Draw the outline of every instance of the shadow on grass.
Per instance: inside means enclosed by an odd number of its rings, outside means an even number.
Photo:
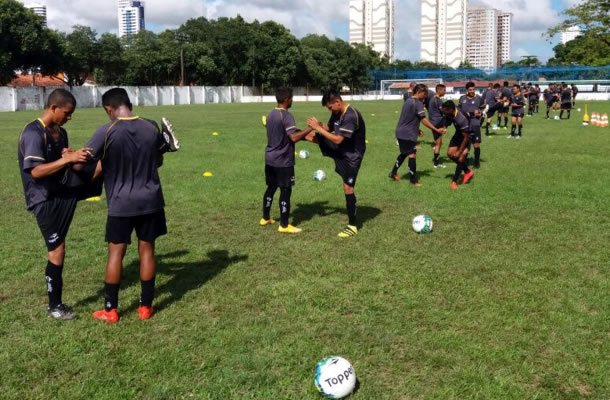
[[[230,256],[228,250],[214,250],[207,252],[208,259],[197,262],[171,262],[172,259],[188,254],[188,251],[183,250],[156,256],[157,262],[157,275],[167,275],[171,278],[163,284],[155,288],[155,296],[160,297],[165,294],[170,294],[159,302],[154,303],[155,311],[159,312],[173,303],[183,298],[185,294],[202,286],[231,265],[248,259],[248,255],[240,255]],[[139,284],[139,260],[135,260],[123,269],[123,274],[120,288],[123,290],[133,285]],[[94,295],[88,297],[76,303],[76,308],[93,302],[102,300],[104,292],[103,287]],[[135,311],[140,303],[136,301],[121,312]]]
[[[292,212],[292,216],[293,224],[297,226],[302,223],[310,220],[317,216],[327,216],[337,214],[346,214],[346,209],[343,207],[332,207],[328,206],[328,201],[319,201],[314,203],[304,204],[297,204],[295,208]],[[372,207],[358,205],[357,209],[358,215],[358,222],[359,228],[368,221],[369,221],[377,217],[382,212],[380,209]]]

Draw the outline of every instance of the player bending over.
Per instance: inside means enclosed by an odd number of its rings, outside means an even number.
[[[350,105],[344,102],[340,95],[335,91],[329,91],[322,97],[322,104],[332,113],[327,125],[322,124],[316,117],[308,118],[308,126],[318,132],[308,135],[307,140],[318,143],[323,155],[333,158],[335,162],[335,171],[342,177],[348,218],[348,224],[345,229],[338,233],[339,238],[346,238],[354,236],[358,233],[357,220],[357,201],[354,190],[358,174],[366,149],[366,128],[360,112]]]
[[[512,122],[511,133],[507,138],[515,138],[520,139],[522,136],[523,121],[524,115],[525,97],[521,93],[519,85],[513,85],[513,94],[510,101],[512,109]],[[515,136],[515,132],[518,124],[518,134],[519,135]]]
[[[409,177],[410,183],[417,187],[421,185],[417,180],[416,173],[417,169],[416,165],[417,143],[417,137],[424,134],[420,129],[420,122],[438,135],[442,135],[446,132],[446,128],[437,128],[429,121],[426,118],[423,101],[428,90],[426,86],[422,84],[417,84],[414,89],[414,95],[403,103],[402,111],[396,127],[396,137],[398,141],[400,152],[388,177],[399,182],[398,170],[408,156]]]
[[[452,161],[456,163],[456,168],[451,183],[451,188],[455,191],[458,187],[458,182],[461,176],[464,171],[463,184],[467,184],[474,176],[474,172],[468,168],[468,163],[467,159],[470,147],[471,138],[469,132],[469,121],[456,107],[453,101],[446,101],[443,105],[443,112],[447,119],[447,123],[453,124],[456,129],[455,133],[450,142],[447,155]]]
[[[301,233],[301,229],[289,224],[291,194],[295,179],[294,167],[295,163],[295,142],[302,140],[311,132],[311,127],[301,132],[297,129],[295,119],[289,111],[293,102],[293,90],[289,88],[277,88],[276,93],[277,107],[270,112],[266,118],[267,137],[268,141],[265,153],[265,174],[267,187],[263,199],[263,216],[260,222],[261,227],[275,223],[270,215],[273,198],[279,186],[280,189],[280,225],[277,232],[294,234]]]

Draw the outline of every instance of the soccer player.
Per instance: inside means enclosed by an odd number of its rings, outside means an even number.
[[[403,101],[405,101],[409,98],[413,96],[413,91],[416,85],[416,83],[415,82],[411,82],[409,83],[409,87],[407,90],[403,95]]]
[[[541,95],[541,89],[539,85],[540,84],[535,84],[536,98],[534,111],[536,114],[539,113],[539,102]]]
[[[451,183],[451,188],[455,191],[458,187],[458,180],[464,171],[463,184],[467,184],[471,180],[475,172],[469,169],[467,159],[470,147],[470,142],[471,138],[468,118],[459,110],[458,110],[453,102],[449,100],[443,103],[443,113],[447,119],[447,123],[452,123],[456,129],[455,133],[450,142],[448,150],[448,157],[457,164]]]
[[[508,121],[509,105],[512,94],[511,90],[509,88],[509,82],[504,80],[503,86],[500,90],[500,102],[504,105],[500,109],[498,113],[498,122],[497,124],[500,129],[502,117],[504,118],[504,124],[503,128],[507,130]]]
[[[335,171],[342,177],[348,217],[348,226],[337,235],[341,238],[346,238],[354,236],[358,233],[357,220],[357,201],[354,190],[358,174],[366,149],[366,127],[360,112],[344,101],[337,91],[329,91],[322,97],[322,104],[332,113],[327,125],[322,124],[316,117],[308,118],[308,126],[317,132],[312,132],[307,136],[307,140],[318,143],[323,155],[333,158],[336,166]]]
[[[481,108],[484,107],[483,99],[475,93],[475,82],[468,82],[466,85],[467,94],[461,97],[459,101],[458,109],[469,121],[469,129],[470,141],[473,145],[474,149],[474,160],[473,167],[476,169],[480,168],[480,154],[481,152],[480,145],[482,141],[481,136]]]
[[[134,228],[138,239],[138,249],[140,261],[141,294],[138,312],[140,319],[148,319],[152,316],[156,272],[155,243],[157,238],[167,233],[166,220],[164,210],[164,201],[158,170],[162,163],[162,154],[168,150],[166,140],[156,123],[133,115],[131,102],[126,91],[121,88],[113,88],[102,95],[102,104],[111,121],[96,131],[87,144],[93,155],[93,159],[101,161],[108,208],[108,214],[105,237],[108,244],[108,257],[106,269],[104,293],[105,301],[104,309],[93,313],[93,317],[109,323],[119,322],[118,305],[119,291],[124,257]]]
[[[560,119],[563,119],[564,110],[567,112],[567,119],[570,119],[572,104],[572,91],[565,82],[562,86],[561,95],[561,104]]]
[[[538,93],[535,88],[530,82],[527,93],[528,101],[528,114],[529,116],[533,116],[534,114],[537,101],[538,97]]]
[[[436,87],[436,93],[430,100],[428,103],[428,118],[430,123],[435,127],[441,129],[446,128],[445,119],[442,110],[442,105],[443,103],[442,98],[446,92],[446,86],[442,84],[438,84]],[[439,160],[440,151],[442,144],[442,134],[432,131],[434,138],[434,155],[433,162],[434,168],[446,168]]]
[[[446,132],[446,128],[437,128],[429,121],[426,118],[423,102],[428,88],[422,84],[418,84],[414,89],[414,95],[403,103],[401,114],[396,127],[396,137],[398,141],[400,152],[388,177],[399,182],[398,170],[406,158],[409,158],[408,162],[410,183],[416,187],[422,185],[417,181],[416,172],[417,137],[424,134],[420,131],[420,122],[438,135],[442,135]]]
[[[510,105],[512,108],[512,122],[511,133],[507,138],[515,138],[520,139],[522,136],[522,128],[524,115],[525,97],[521,93],[519,85],[513,85],[513,94],[510,100]],[[515,132],[518,124],[518,134],[519,135],[515,136]]]
[[[563,83],[560,85],[554,85],[553,93],[554,95],[553,111],[558,111],[560,110],[561,98],[562,87]]]
[[[572,107],[575,107],[576,103],[576,97],[578,93],[579,90],[578,87],[574,84],[571,85],[572,97]]]
[[[293,90],[289,88],[277,88],[276,93],[277,107],[268,114],[266,127],[268,140],[265,155],[265,172],[267,188],[263,198],[263,217],[260,222],[261,227],[275,223],[270,214],[273,198],[279,186],[280,189],[280,225],[277,232],[294,234],[301,233],[301,229],[289,224],[290,206],[292,187],[295,182],[294,166],[295,162],[295,142],[302,140],[311,132],[311,127],[302,131],[297,130],[295,119],[289,111],[293,102]]]
[[[500,93],[500,86],[498,83],[494,84],[490,83],[488,89],[484,92],[483,96],[483,100],[485,107],[482,118],[486,120],[485,132],[486,136],[489,136],[489,130],[493,116],[497,112],[504,106],[500,101],[501,94]],[[498,129],[495,126],[494,129]]]
[[[76,318],[76,313],[68,306],[63,303],[63,274],[65,254],[65,240],[75,212],[78,197],[67,189],[62,183],[72,164],[89,162],[91,149],[87,147],[74,151],[69,148],[67,132],[61,127],[71,119],[76,106],[76,100],[70,92],[64,89],[56,89],[49,95],[42,116],[26,126],[20,136],[18,146],[18,162],[28,211],[34,214],[48,250],[48,259],[45,272],[48,300],[48,315],[59,320],[70,320]]]
[[[555,100],[554,89],[554,84],[550,84],[544,91],[543,93],[543,97],[546,105],[546,120],[550,119],[550,112],[553,108]]]

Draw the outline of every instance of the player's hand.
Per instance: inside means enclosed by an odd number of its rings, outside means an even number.
[[[447,130],[447,128],[440,128],[437,133],[441,135],[442,135],[446,134]]]
[[[93,148],[81,148],[81,149],[71,152],[66,153],[64,157],[67,158],[70,163],[85,163],[92,159],[93,154],[92,153]]]
[[[425,133],[421,130],[419,130],[418,135],[420,137],[422,137],[424,134]]]
[[[474,114],[476,118],[477,117],[481,117],[482,114],[480,110],[475,110]]]
[[[307,120],[307,123],[310,128],[311,128],[315,130],[319,130],[321,128],[321,124],[319,120],[317,118],[313,117],[312,117]]]
[[[74,150],[70,148],[63,148],[62,151],[62,157],[64,157],[66,153],[74,152]]]

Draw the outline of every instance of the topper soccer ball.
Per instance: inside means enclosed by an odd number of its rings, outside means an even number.
[[[332,399],[340,399],[347,396],[352,393],[356,385],[356,376],[354,368],[349,361],[341,357],[330,357],[322,360],[316,365],[315,372],[315,384],[319,391],[326,397]]]
[[[299,158],[304,159],[305,159],[309,158],[310,154],[309,151],[305,150],[300,150],[298,154]]]
[[[314,172],[313,177],[315,181],[321,181],[326,179],[326,175],[324,171],[322,170],[318,170]]]
[[[414,218],[412,222],[412,227],[416,233],[430,233],[433,228],[433,222],[430,216],[424,215],[419,215]]]

